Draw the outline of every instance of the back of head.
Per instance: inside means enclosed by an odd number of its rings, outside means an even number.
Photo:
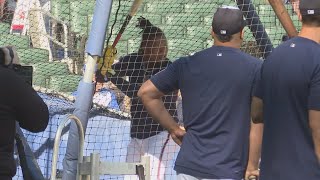
[[[218,42],[225,43],[230,42],[234,40],[241,40],[241,34],[246,24],[246,22],[243,18],[243,14],[241,10],[239,8],[231,6],[223,6],[219,8],[218,8],[214,15],[212,23],[213,38],[214,36],[215,41],[220,41]]]
[[[143,29],[142,34],[142,39],[139,50],[139,54],[143,55],[143,61],[146,62],[155,62],[160,61],[166,59],[166,58],[168,51],[168,46],[167,39],[163,31],[159,28],[155,26],[148,20],[142,17],[138,18],[139,22],[137,26],[142,29]]]
[[[300,0],[299,7],[302,21],[303,25],[311,27],[320,27],[320,1],[318,0]]]

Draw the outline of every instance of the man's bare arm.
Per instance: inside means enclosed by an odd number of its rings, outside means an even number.
[[[251,123],[250,138],[249,136],[250,141],[249,150],[249,156],[246,174],[246,179],[252,175],[257,176],[259,176],[259,170],[258,172],[259,166],[259,162],[261,154],[262,137],[263,133],[263,124],[261,123],[259,124]]]
[[[309,110],[309,123],[312,134],[314,144],[315,148],[315,152],[318,159],[318,162],[320,162],[320,111],[313,110]]]
[[[158,90],[150,80],[149,80],[143,84],[138,93],[138,95],[142,100],[142,101],[148,112],[156,121],[158,121],[161,126],[168,130],[174,141],[179,145],[181,145],[183,136],[186,132],[180,128],[178,124],[174,119],[169,113],[167,109],[165,107],[162,98],[165,95],[160,91]]]
[[[245,179],[248,179],[251,175],[258,176],[259,174],[258,167],[259,169],[259,162],[261,154],[262,137],[263,133],[263,123],[262,125],[263,119],[262,120],[263,114],[263,103],[261,99],[256,97],[252,97],[251,110],[251,116],[252,120],[250,134],[249,141],[250,139],[249,152],[249,156],[247,168],[246,175]]]

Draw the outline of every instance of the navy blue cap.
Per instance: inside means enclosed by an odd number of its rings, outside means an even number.
[[[246,21],[244,20],[242,11],[237,7],[231,6],[223,6],[218,8],[214,15],[212,23],[213,32],[216,34],[221,35],[232,35],[237,33],[241,31],[246,25]]]
[[[320,0],[300,0],[300,2],[299,7],[301,15],[320,15]]]

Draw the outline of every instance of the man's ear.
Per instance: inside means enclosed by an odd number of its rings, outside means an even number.
[[[212,27],[211,30],[211,35],[213,39],[215,34]]]
[[[240,32],[240,39],[243,40],[244,39],[244,35],[245,31],[243,28]]]

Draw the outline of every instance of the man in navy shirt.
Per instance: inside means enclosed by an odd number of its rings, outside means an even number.
[[[244,53],[239,50],[243,39],[243,29],[245,25],[242,12],[238,8],[229,6],[218,9],[214,16],[212,26],[213,30],[212,35],[215,41],[214,46],[196,53],[192,56],[180,58],[170,65],[164,70],[154,76],[141,87],[138,94],[150,114],[165,128],[170,132],[170,134],[177,144],[182,145],[176,161],[175,168],[178,174],[178,179],[227,179],[240,180],[244,178],[248,155],[248,149],[250,125],[250,111],[253,115],[259,113],[251,112],[250,105],[252,103],[254,107],[261,102],[256,98],[252,99],[252,93],[256,83],[256,77],[258,76],[262,61]],[[185,129],[180,128],[163,104],[162,97],[166,94],[179,89],[181,90],[184,123]],[[252,117],[256,120],[259,116]]]
[[[150,163],[151,161],[151,179],[175,179],[176,174],[173,170],[173,159],[179,147],[174,142],[167,131],[150,116],[137,95],[139,89],[143,83],[155,74],[164,69],[171,63],[167,57],[168,49],[166,36],[162,30],[143,17],[139,19],[138,27],[142,29],[142,40],[138,52],[130,54],[120,58],[118,62],[112,65],[112,69],[116,72],[113,76],[109,76],[110,81],[116,85],[126,96],[130,97],[131,101],[130,111],[131,115],[131,128],[130,130],[131,140],[128,146],[127,153],[127,162],[140,162],[141,156],[146,155],[151,156]],[[177,92],[173,92],[163,98],[165,107],[167,108],[172,116],[176,117],[176,110]],[[125,176],[125,179],[133,180],[137,178],[132,176]]]
[[[264,124],[260,170],[260,180],[320,180],[320,45],[320,0],[300,0],[300,10],[302,21],[302,28],[299,36],[291,39],[282,44],[271,53],[264,63],[261,72],[261,86],[258,87],[255,95],[263,100],[263,116]],[[252,151],[251,158],[256,161],[259,157],[259,151]]]

